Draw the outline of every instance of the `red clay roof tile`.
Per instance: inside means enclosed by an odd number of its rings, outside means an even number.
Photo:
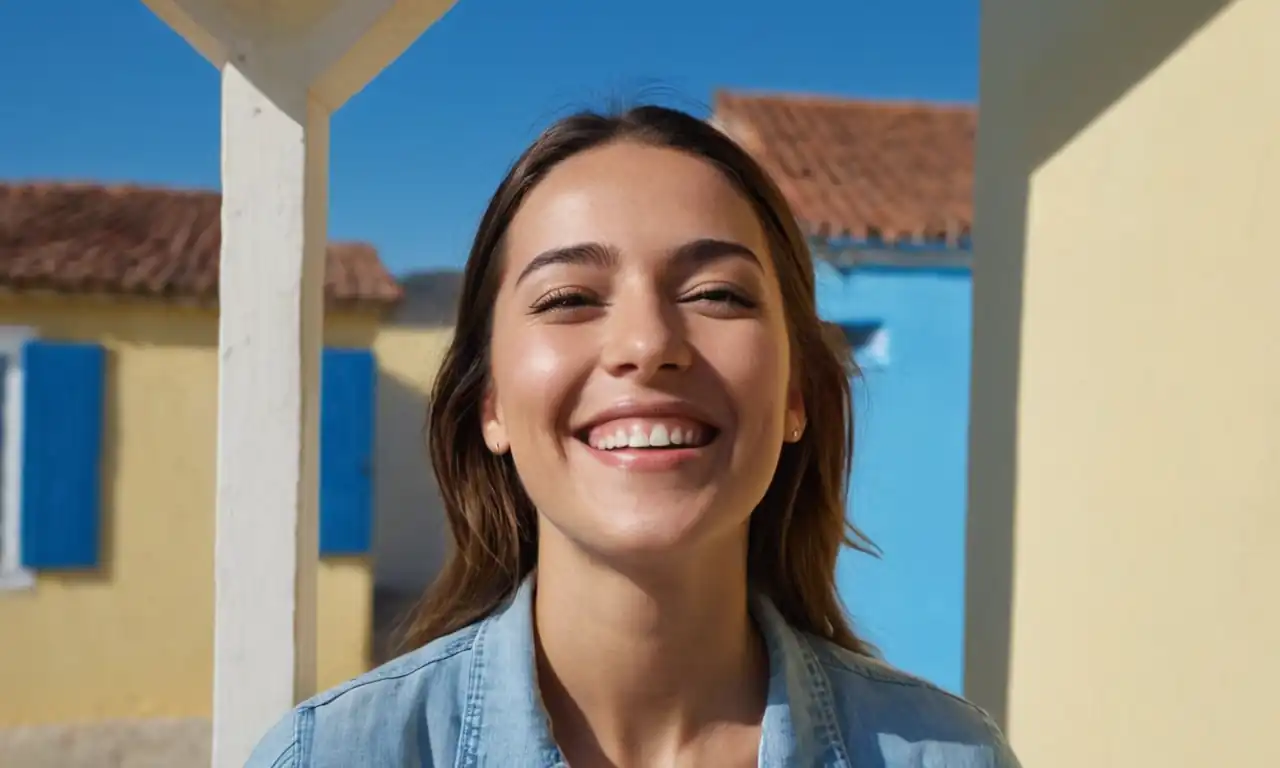
[[[217,300],[219,266],[221,197],[217,192],[67,183],[0,184],[0,286],[13,290],[45,290],[63,293],[99,293]],[[325,291],[330,303],[387,305],[398,301],[402,292],[370,244],[359,243],[332,243],[328,244]]]
[[[975,108],[917,103],[875,102],[808,96],[719,92],[714,107],[716,123],[758,159],[782,189],[808,233],[822,237],[879,240],[886,242],[957,242],[969,235],[972,222],[973,153],[977,119]]]

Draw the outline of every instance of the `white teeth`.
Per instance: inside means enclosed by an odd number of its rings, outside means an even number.
[[[649,447],[649,439],[639,427],[634,427],[632,433],[629,438],[627,445],[632,448],[640,448]]]
[[[665,426],[658,424],[653,427],[648,439],[649,445],[653,447],[664,447],[670,445],[670,440],[668,432]]]
[[[671,446],[698,446],[702,444],[702,437],[699,430],[693,427],[677,426],[672,427],[665,424],[654,424],[647,430],[639,424],[632,424],[629,432],[620,426],[615,432],[595,437],[591,445],[598,450],[612,450],[626,448],[663,448]]]

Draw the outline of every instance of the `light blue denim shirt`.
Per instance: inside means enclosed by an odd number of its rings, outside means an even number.
[[[532,615],[532,580],[520,587],[506,605],[487,619],[442,638],[298,706],[267,733],[248,762],[247,768],[548,768],[568,766],[555,743],[537,690]],[[770,601],[755,599],[752,612],[767,644],[770,672],[758,763],[765,768],[1014,768],[1019,764],[993,723],[980,708],[925,682],[791,628]]]

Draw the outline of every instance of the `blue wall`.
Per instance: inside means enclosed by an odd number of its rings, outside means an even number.
[[[858,354],[865,378],[855,385],[855,447],[849,509],[852,520],[884,551],[881,560],[846,550],[837,568],[840,592],[860,632],[879,647],[889,662],[959,694],[962,686],[964,599],[964,546],[968,400],[971,339],[971,272],[960,268],[861,266],[842,271],[821,260],[817,265],[819,310],[826,320],[848,326],[879,328]]]

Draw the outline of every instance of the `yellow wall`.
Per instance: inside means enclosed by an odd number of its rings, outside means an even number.
[[[1280,195],[1280,6],[1273,0],[987,0],[983,5],[981,100],[978,159],[966,693],[997,712],[1027,767],[1280,765],[1280,595],[1280,357],[1280,251],[1275,224]]]
[[[386,325],[380,331],[374,348],[379,362],[376,473],[377,526],[375,530],[377,558],[377,585],[405,598],[420,593],[440,568],[448,538],[437,484],[426,453],[423,431],[430,388],[453,331],[449,328]]]
[[[108,350],[107,403],[104,456],[103,567],[94,573],[40,575],[33,590],[0,591],[0,726],[127,717],[209,715],[212,695],[213,555],[217,384],[216,315],[210,309],[90,300],[23,299],[3,295],[0,299],[0,325],[30,325],[44,338],[101,342]],[[323,559],[319,573],[318,684],[327,687],[365,670],[369,653],[372,591],[371,567],[366,558]],[[373,316],[330,315],[327,344],[371,346],[377,326]]]

